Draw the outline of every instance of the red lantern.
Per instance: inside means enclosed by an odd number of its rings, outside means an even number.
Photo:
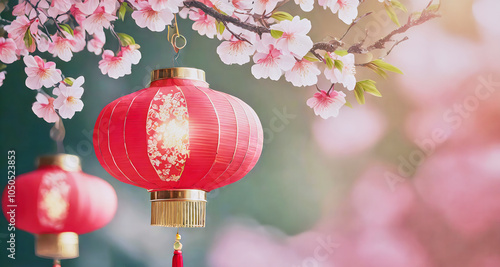
[[[144,188],[151,192],[152,209],[151,224],[172,227],[205,227],[206,192],[236,182],[247,174],[255,165],[261,154],[263,139],[263,132],[259,119],[253,109],[237,98],[208,88],[203,70],[188,68],[171,68],[153,71],[150,87],[122,97],[107,105],[101,112],[97,120],[94,131],[94,147],[100,163],[109,173],[120,181]]]
[[[38,169],[17,177],[14,184],[7,185],[3,193],[2,202],[2,208],[7,221],[14,215],[16,227],[36,235],[36,243],[35,248],[37,256],[46,258],[61,259],[78,258],[78,235],[87,233],[98,229],[109,223],[114,216],[117,206],[117,199],[115,191],[109,183],[97,177],[83,173],[80,166],[80,161],[78,156],[63,154],[48,156],[38,158]]]

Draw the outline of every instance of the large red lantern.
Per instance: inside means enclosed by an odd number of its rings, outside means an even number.
[[[260,157],[263,141],[263,131],[258,117],[251,107],[236,97],[210,89],[205,81],[205,73],[201,70],[190,68],[172,68],[153,71],[150,87],[122,97],[107,105],[101,112],[97,120],[94,131],[94,148],[101,165],[113,176],[123,182],[144,188],[151,192],[152,209],[151,224],[172,227],[205,227],[206,193],[212,190],[237,181],[246,175],[254,166]]]
[[[59,154],[55,155],[39,157],[37,170],[18,176],[13,184],[8,184],[3,193],[2,202],[3,212],[8,221],[14,216],[16,228],[35,234],[36,238],[35,251],[37,256],[57,260],[75,258],[79,256],[78,241],[78,235],[87,233],[98,229],[109,223],[114,216],[117,206],[117,199],[115,191],[109,183],[97,177],[81,172],[79,157],[72,155]]]

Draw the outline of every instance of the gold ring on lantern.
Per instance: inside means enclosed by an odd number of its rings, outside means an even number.
[[[151,225],[157,226],[174,227],[205,227],[206,207],[206,192],[202,190],[192,189],[177,189],[175,190],[155,191],[151,193]]]
[[[180,79],[187,79],[200,81],[205,82],[205,72],[202,70],[194,68],[182,67],[174,67],[176,68],[171,68],[159,69],[152,71],[151,76],[151,82],[163,79],[173,78]]]
[[[56,166],[66,171],[81,171],[81,166],[79,157],[75,155],[65,154],[61,153],[61,154],[50,155],[46,155],[38,157],[36,163],[37,167]]]
[[[56,259],[68,259],[77,258],[79,255],[79,239],[77,234],[73,232],[62,232],[64,233],[50,234],[42,234],[36,235],[35,253],[38,257]]]

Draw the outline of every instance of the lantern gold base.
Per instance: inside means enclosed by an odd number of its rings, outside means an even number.
[[[183,189],[179,190],[172,190],[151,192],[151,225],[169,227],[205,227],[206,209],[206,192],[202,190],[188,189]]]
[[[77,258],[79,255],[79,244],[78,235],[73,232],[62,232],[64,233],[52,234],[42,234],[36,235],[35,253],[38,257],[56,259],[68,259]]]

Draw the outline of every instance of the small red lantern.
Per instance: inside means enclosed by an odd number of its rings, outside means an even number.
[[[35,250],[37,257],[52,258],[56,261],[78,257],[79,253],[78,244],[78,235],[94,231],[108,224],[114,216],[117,206],[117,199],[115,191],[109,183],[97,177],[81,172],[79,157],[72,155],[58,154],[49,156],[43,156],[38,159],[38,169],[34,171],[18,176],[15,181],[15,188],[7,186],[3,192],[2,203],[3,213],[8,220],[14,213],[16,228],[35,234],[36,238]]]
[[[172,227],[205,227],[206,192],[236,182],[247,174],[254,166],[260,157],[263,141],[263,133],[260,121],[253,109],[236,97],[210,89],[205,81],[205,73],[201,70],[190,68],[171,68],[153,71],[150,87],[122,97],[107,105],[101,112],[97,120],[94,131],[94,147],[100,163],[109,173],[120,181],[144,188],[151,192],[152,209],[151,224]]]

